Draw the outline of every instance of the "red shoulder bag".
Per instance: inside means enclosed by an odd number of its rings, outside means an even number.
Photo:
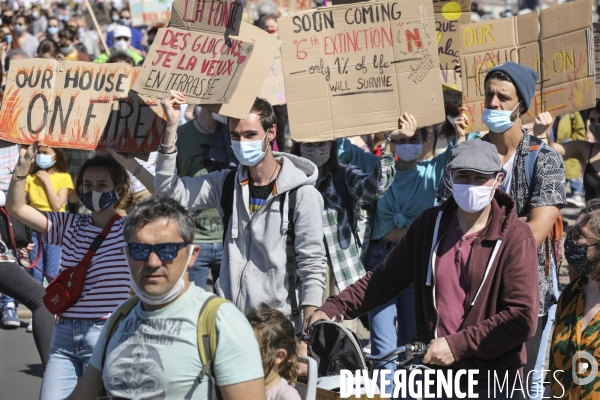
[[[88,268],[95,253],[100,247],[116,221],[122,217],[116,213],[99,235],[95,238],[83,259],[74,267],[64,269],[47,287],[43,300],[46,307],[52,314],[59,315],[65,311],[79,299],[83,290]]]

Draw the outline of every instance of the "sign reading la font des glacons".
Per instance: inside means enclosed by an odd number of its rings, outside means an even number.
[[[158,147],[159,141],[166,128],[163,112],[158,101],[141,96],[130,90],[132,82],[136,80],[139,69],[120,64],[100,64],[77,62],[60,62],[53,60],[19,60],[12,63],[7,78],[6,92],[0,113],[0,139],[15,143],[30,144],[37,140],[48,146],[92,150],[111,148],[124,152],[139,153],[153,151]]]
[[[535,93],[528,111],[523,117],[523,123],[532,122],[537,114],[547,111],[554,117],[594,107],[596,103],[594,41],[592,26],[592,2],[588,0],[577,0],[534,13],[498,20],[467,25],[460,27],[463,106],[467,108],[470,121],[469,131],[488,130],[482,122],[485,94],[485,77],[491,68],[508,61],[512,61],[536,70],[539,75]]]
[[[404,112],[414,115],[421,127],[444,120],[443,100],[437,51],[434,15],[431,2],[424,0],[390,0],[358,3],[317,9],[278,19],[279,32],[282,43],[282,57],[290,126],[293,139],[299,141],[319,141],[342,137],[389,131],[397,128],[398,117]]]

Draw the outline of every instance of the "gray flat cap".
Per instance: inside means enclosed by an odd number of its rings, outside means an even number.
[[[458,170],[471,170],[487,174],[500,172],[502,168],[496,147],[491,143],[478,139],[474,139],[460,144],[451,150],[450,158],[448,163],[447,168],[453,171]]]

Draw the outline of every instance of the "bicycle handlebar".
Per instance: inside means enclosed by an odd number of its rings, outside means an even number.
[[[429,346],[421,342],[416,342],[414,343],[399,347],[386,354],[378,356],[366,355],[364,360],[373,362],[392,361],[399,355],[405,355],[406,360],[410,360],[415,357],[421,357],[426,354]]]

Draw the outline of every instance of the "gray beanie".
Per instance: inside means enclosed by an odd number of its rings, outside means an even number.
[[[502,72],[510,77],[526,109],[529,110],[530,104],[535,92],[535,88],[538,77],[538,74],[533,69],[513,62],[507,62],[505,63],[494,67],[486,74],[485,82],[487,83],[488,78],[493,72],[498,71]]]

